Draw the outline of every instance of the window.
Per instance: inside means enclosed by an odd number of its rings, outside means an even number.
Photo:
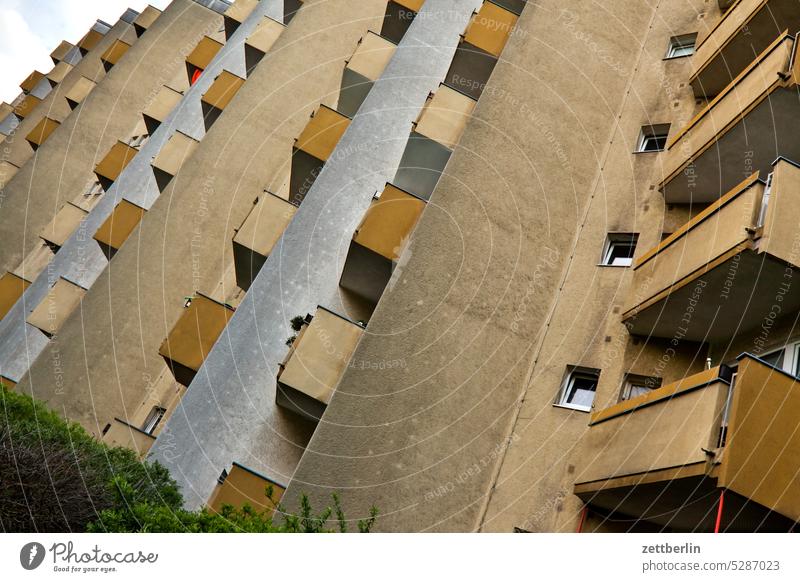
[[[155,429],[164,416],[166,409],[156,406],[151,411],[147,417],[142,427],[142,431],[148,434],[152,434]]]
[[[622,387],[620,399],[622,401],[631,399],[648,393],[651,391],[661,387],[662,383],[662,378],[644,376],[635,374],[626,374]]]
[[[591,409],[598,383],[600,372],[599,370],[574,366],[569,366],[562,385],[556,404],[560,406],[571,408],[588,412]]]
[[[637,153],[642,153],[659,152],[665,149],[667,141],[670,124],[658,124],[656,125],[650,125],[642,126],[636,150]]]
[[[785,347],[763,354],[756,355],[757,357],[768,364],[780,369],[789,374],[800,377],[800,342],[796,341],[787,343]]]
[[[603,252],[601,264],[605,266],[615,266],[626,267],[632,264],[635,251],[638,239],[638,234],[634,233],[609,233],[607,237]]]
[[[140,135],[135,135],[128,139],[127,144],[131,147],[135,148],[139,148],[145,144],[149,138],[149,134],[144,134]]]
[[[671,37],[666,57],[667,59],[691,56],[694,52],[697,33],[675,36]]]

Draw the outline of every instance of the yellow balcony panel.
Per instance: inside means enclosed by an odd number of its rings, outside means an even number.
[[[0,320],[6,315],[23,294],[26,289],[30,286],[30,282],[15,274],[8,272],[4,272],[0,279]]]
[[[424,3],[424,0],[388,0],[387,7],[381,31],[381,36],[388,39],[395,44],[399,43],[416,15]]]
[[[169,115],[180,102],[183,96],[181,92],[166,85],[164,85],[144,110],[142,114],[148,132],[151,136],[161,123],[165,121]]]
[[[663,172],[666,177],[660,185],[666,201],[672,203],[711,202],[735,186],[741,178],[743,167],[766,171],[777,157],[782,156],[792,159],[800,159],[800,139],[792,126],[800,110],[796,97],[796,72],[789,70],[790,63],[799,66],[793,56],[797,49],[794,38],[783,34],[743,72],[734,82],[729,85],[682,129],[672,136],[663,159]]]
[[[59,121],[44,116],[35,127],[28,134],[25,139],[30,143],[34,150],[38,149],[60,125]]]
[[[14,111],[14,106],[3,101],[0,105],[0,120],[4,119],[6,116]]]
[[[241,23],[247,19],[253,10],[258,4],[258,0],[236,0],[223,14],[225,29],[226,39],[230,39],[233,34]]]
[[[12,163],[8,161],[4,160],[0,160],[0,189],[4,188],[5,186],[13,177],[18,171],[19,167]]]
[[[298,206],[307,193],[325,162],[332,153],[351,121],[350,118],[322,104],[313,115],[301,134],[295,141],[293,152],[290,182],[290,201]]]
[[[285,28],[285,25],[274,20],[268,17],[264,17],[250,36],[245,40],[245,63],[248,76],[250,73],[272,47]]]
[[[374,83],[378,79],[396,51],[397,45],[373,32],[369,31],[360,41],[355,51],[348,61],[343,74],[337,110],[349,117],[354,117],[357,111]]]
[[[116,417],[110,427],[103,437],[103,442],[111,447],[121,447],[129,449],[137,453],[139,458],[144,458],[147,454],[155,441],[155,436],[147,433],[136,427]]]
[[[315,421],[320,418],[330,400],[337,385],[363,332],[363,327],[320,306],[310,322],[304,323],[278,373],[278,385],[276,400],[278,404],[308,419]]]
[[[412,233],[425,207],[425,201],[388,183],[380,196],[373,200],[363,220],[355,232],[349,248],[340,282],[340,286],[376,304],[388,283],[395,265],[410,239]]]
[[[196,46],[190,54],[186,57],[186,61],[188,77],[191,82],[196,72],[205,70],[216,55],[223,45],[218,41],[206,35]]]
[[[516,14],[490,1],[485,1],[478,12],[472,16],[463,40],[467,43],[496,57],[500,56],[518,19]]]
[[[35,70],[30,74],[20,83],[20,87],[23,91],[27,93],[33,90],[40,81],[45,78],[45,75],[37,70]]]
[[[124,243],[139,223],[144,215],[146,210],[124,199],[122,199],[115,208],[106,220],[98,229],[95,233],[93,238],[99,243],[104,250],[107,256],[112,256],[115,251],[120,249]]]
[[[127,165],[139,151],[121,141],[117,141],[112,147],[103,159],[95,166],[95,173],[106,191],[119,176]]]
[[[4,387],[7,390],[12,391],[16,386],[18,383],[4,376],[0,375],[0,387]]]
[[[241,464],[234,462],[231,468],[227,470],[223,481],[217,485],[210,497],[207,505],[212,511],[221,512],[224,505],[228,505],[238,508],[248,505],[260,513],[267,512],[269,516],[273,513],[285,490],[287,487]],[[272,500],[266,497],[266,489],[272,486]]]
[[[191,157],[199,144],[198,141],[181,132],[176,131],[163,146],[151,163],[158,186],[161,191],[165,189],[170,180],[176,175],[185,161]]]
[[[49,224],[40,231],[39,236],[41,238],[53,247],[61,247],[69,238],[78,227],[88,213],[81,208],[67,201],[56,214]]]
[[[131,45],[117,38],[104,52],[100,57],[106,71],[109,71],[123,56],[127,52]]]
[[[800,496],[790,485],[799,468],[800,439],[793,434],[800,394],[796,379],[748,355],[739,357],[738,371],[735,380],[731,368],[722,366],[707,370],[593,414],[587,432],[580,445],[585,464],[577,467],[575,493],[592,508],[606,515],[614,513],[661,527],[667,526],[677,531],[713,531],[720,491],[726,490],[721,529],[725,531],[787,531],[800,512]]]
[[[207,130],[211,127],[216,120],[235,96],[246,80],[228,71],[223,70],[215,79],[212,84],[201,98],[204,121]]]
[[[74,66],[64,61],[57,63],[46,76],[52,87],[55,86],[62,82],[68,73],[72,70]]]
[[[133,24],[137,37],[140,37],[158,18],[161,14],[161,10],[150,5],[148,5],[136,18],[133,23]]]
[[[277,243],[296,212],[297,207],[280,197],[269,192],[264,192],[252,209],[233,238],[233,251],[237,285],[247,291],[272,250]]]
[[[50,54],[51,59],[52,59],[55,65],[63,61],[69,63],[68,58],[73,52],[76,47],[71,43],[63,39],[59,44]]]
[[[196,294],[192,299],[190,305],[185,308],[167,337],[160,346],[159,353],[167,360],[177,381],[188,386],[233,314],[233,309],[202,294]]]
[[[28,316],[27,321],[30,325],[36,327],[49,336],[56,335],[68,317],[79,305],[86,292],[85,289],[63,278],[59,278],[39,304]]]
[[[445,85],[441,85],[434,95],[428,99],[415,125],[416,133],[434,140],[451,149],[457,144],[466,125],[473,112],[476,103],[474,99]]]
[[[696,96],[709,98],[716,96],[734,79],[751,64],[754,56],[763,52],[783,31],[787,30],[793,33],[800,28],[800,12],[797,8],[797,3],[792,0],[741,0],[721,18],[708,35],[698,41],[693,61],[693,71],[690,80]]]
[[[790,313],[800,310],[800,291],[791,286],[784,290],[786,278],[797,271],[798,258],[791,248],[796,226],[792,219],[800,209],[792,193],[800,186],[800,167],[781,158],[773,167],[769,190],[755,173],[635,262],[628,310],[623,315],[623,320],[632,334],[707,342],[726,341],[739,334],[760,327],[773,310],[776,293],[780,292],[781,313]]]
[[[71,109],[75,109],[89,94],[95,87],[96,83],[90,79],[83,76],[75,82],[65,95],[65,97]]]
[[[14,114],[19,117],[24,119],[26,117],[36,108],[41,101],[41,99],[31,94],[27,94],[23,99],[14,109]]]
[[[77,44],[82,54],[85,55],[90,51],[94,49],[104,37],[102,33],[94,28],[92,28]]]

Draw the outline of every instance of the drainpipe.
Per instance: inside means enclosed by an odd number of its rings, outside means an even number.
[[[581,515],[578,527],[576,533],[582,533],[583,526],[588,513],[588,506],[589,505],[585,504],[581,512]]]

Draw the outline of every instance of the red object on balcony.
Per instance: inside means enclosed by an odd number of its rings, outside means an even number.
[[[201,75],[203,71],[203,69],[199,69],[199,68],[194,71],[194,72],[191,79],[191,85],[194,85]]]

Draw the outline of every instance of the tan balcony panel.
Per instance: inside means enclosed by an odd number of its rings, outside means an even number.
[[[341,137],[348,127],[351,119],[324,105],[321,105],[313,115],[301,134],[295,142],[293,150],[290,184],[290,201],[296,205],[300,204],[313,183],[325,162],[333,152]]]
[[[795,0],[740,0],[733,9],[726,13],[705,38],[699,40],[693,60],[693,72],[690,79],[695,95],[709,98],[717,95],[744,70],[749,66],[755,55],[762,53],[784,30],[794,33],[800,29],[800,11]]]
[[[767,171],[774,160],[780,156],[800,160],[800,134],[794,130],[794,123],[800,111],[796,86],[797,72],[788,70],[792,62],[796,68],[800,66],[793,58],[796,48],[794,38],[788,35],[782,35],[700,113],[670,139],[667,151],[663,156],[663,172],[666,177],[660,186],[668,203],[712,202],[735,186],[741,178],[743,169]]]
[[[38,105],[42,100],[38,97],[29,93],[23,99],[14,109],[14,114],[20,118],[26,118]]]
[[[14,111],[14,106],[6,102],[2,102],[0,105],[0,119],[4,119],[6,116]]]
[[[380,298],[403,251],[407,245],[414,228],[425,207],[425,201],[388,183],[380,197],[373,200],[364,218],[355,233],[351,242],[340,281],[340,286],[376,304]]]
[[[156,8],[149,4],[136,18],[133,23],[133,24],[137,37],[140,37],[158,18],[161,14],[161,10]]]
[[[196,71],[202,71],[206,69],[223,45],[209,36],[205,36],[196,46],[190,54],[186,58],[186,62],[188,77],[191,83]]]
[[[415,124],[416,133],[434,140],[451,149],[457,144],[474,109],[476,101],[470,97],[445,85],[441,85],[434,95],[427,100],[419,117]]]
[[[169,115],[180,102],[183,96],[181,92],[174,89],[168,86],[164,85],[144,110],[142,114],[148,132],[151,136],[161,123],[165,121]]]
[[[800,392],[794,379],[749,356],[741,357],[735,383],[731,369],[723,366],[699,373],[593,414],[588,431],[580,444],[584,465],[576,467],[575,493],[593,509],[604,515],[626,517],[632,528],[636,519],[656,527],[668,527],[677,531],[713,531],[720,491],[726,489],[722,525],[724,531],[787,531],[800,510],[800,496],[788,485],[798,470],[799,439],[793,433],[793,415],[800,404]],[[780,416],[785,406],[786,419],[775,419],[776,411]],[[726,412],[726,403],[730,398],[731,406]]]
[[[46,76],[52,87],[55,86],[62,82],[68,73],[73,69],[73,65],[63,61],[55,65]]]
[[[66,93],[65,97],[71,109],[75,109],[95,87],[97,83],[83,76],[75,82]]]
[[[246,80],[228,71],[223,70],[216,78],[205,94],[201,97],[201,101],[205,127],[208,131],[237,93]]]
[[[4,387],[7,390],[13,390],[16,386],[18,383],[4,376],[0,375],[0,386]]]
[[[109,71],[123,56],[131,46],[131,45],[117,38],[106,50],[101,56],[101,60],[106,71]]]
[[[13,177],[18,171],[19,167],[12,163],[8,161],[4,160],[0,160],[0,189],[4,188],[5,186]]]
[[[85,55],[90,51],[94,49],[104,37],[102,33],[94,28],[92,28],[77,44],[82,54]]]
[[[388,0],[387,7],[380,35],[396,44],[400,42],[417,13],[424,3],[424,0]]]
[[[54,64],[57,64],[61,62],[65,62],[69,64],[75,64],[70,57],[74,52],[76,48],[73,44],[63,39],[59,44],[50,54],[50,56]]]
[[[363,327],[324,308],[319,307],[310,323],[304,323],[278,373],[278,386],[276,400],[278,404],[308,419],[315,421],[319,419],[324,411],[342,374],[348,365],[351,355],[363,333]]]
[[[799,271],[796,266],[800,260],[792,246],[800,206],[794,193],[800,186],[800,168],[785,160],[779,160],[774,167],[769,196],[765,196],[765,184],[754,174],[635,262],[628,310],[623,315],[623,320],[632,334],[700,341],[725,341],[748,330],[760,327],[766,319],[774,319],[774,305],[780,302],[780,313],[787,314],[800,310],[800,289],[786,283]]]
[[[245,61],[247,74],[249,75],[255,67],[272,47],[286,26],[268,17],[264,17],[250,36],[245,40]]]
[[[149,434],[119,418],[115,418],[110,427],[103,437],[103,442],[107,445],[113,447],[122,447],[135,451],[140,458],[144,458],[147,454],[155,441],[155,436]]]
[[[61,208],[48,225],[43,228],[39,235],[41,238],[54,248],[58,248],[62,246],[79,226],[88,213],[81,208],[67,201]]]
[[[107,257],[111,257],[124,243],[139,223],[144,215],[146,210],[126,200],[122,199],[102,225],[96,231],[93,238],[101,245]]]
[[[230,39],[240,24],[246,20],[253,10],[258,4],[258,0],[235,0],[233,4],[223,13],[226,39]]]
[[[210,497],[207,505],[212,511],[221,512],[224,505],[228,505],[238,508],[248,505],[260,513],[267,512],[270,516],[273,512],[287,487],[241,464],[234,462],[231,468],[227,470],[223,481],[217,485]],[[266,496],[266,489],[271,486],[272,490],[272,500]]]
[[[293,217],[297,209],[294,205],[272,193],[264,192],[252,209],[233,238],[233,250],[237,285],[247,291],[269,255]]]
[[[151,163],[158,186],[161,191],[165,189],[170,181],[178,172],[183,164],[193,153],[199,144],[198,141],[181,132],[176,131],[163,146]]]
[[[44,74],[36,70],[35,70],[30,74],[20,83],[20,87],[23,91],[27,93],[33,90],[40,81],[45,78]]]
[[[117,141],[112,147],[106,155],[95,168],[95,173],[104,189],[107,190],[119,176],[127,165],[139,151],[121,141]]]
[[[30,286],[30,282],[15,274],[8,272],[4,272],[0,279],[0,319],[4,318],[22,295],[26,289]]]
[[[188,386],[232,316],[234,309],[201,294],[195,294],[190,305],[184,309],[168,336],[160,346],[159,353],[167,360],[177,381],[184,385]]]
[[[44,116],[39,122],[34,129],[29,132],[25,139],[30,143],[34,150],[38,149],[60,125],[59,121]]]
[[[29,315],[27,321],[31,325],[36,327],[46,334],[51,336],[57,334],[61,327],[69,316],[79,305],[86,292],[85,289],[63,278],[59,278],[39,304]]]
[[[396,51],[396,44],[384,38],[373,32],[369,31],[360,41],[355,51],[344,68],[337,110],[351,118],[353,118],[374,83],[378,79]]]

